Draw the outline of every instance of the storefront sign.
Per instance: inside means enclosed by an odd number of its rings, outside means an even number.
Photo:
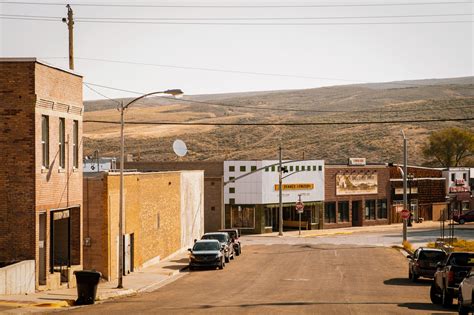
[[[283,184],[282,186],[282,190],[310,190],[314,189],[314,184],[312,183],[301,183],[297,184]],[[279,185],[277,184],[274,185],[274,190],[277,191],[279,190]]]
[[[365,166],[366,164],[366,158],[349,158],[348,165],[353,166]]]
[[[336,195],[350,195],[373,194],[378,194],[378,181],[377,174],[346,174],[348,175],[341,174],[337,174],[336,177]]]
[[[465,192],[470,192],[469,187],[463,186],[451,186],[453,187],[449,187],[449,191],[450,193]]]

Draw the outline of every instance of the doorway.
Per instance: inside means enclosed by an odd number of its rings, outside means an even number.
[[[361,206],[361,201],[352,201],[352,226],[361,226],[360,214]]]
[[[46,213],[40,213],[39,216],[39,241],[38,245],[39,253],[39,285],[46,285],[46,272],[47,274],[46,265],[46,217]]]

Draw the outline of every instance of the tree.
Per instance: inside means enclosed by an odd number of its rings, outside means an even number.
[[[474,157],[474,133],[466,129],[462,129],[453,127],[434,132],[429,136],[427,144],[423,148],[423,155],[434,163],[446,167],[456,167],[468,161],[470,157]]]

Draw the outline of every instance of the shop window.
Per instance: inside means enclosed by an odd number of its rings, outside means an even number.
[[[375,200],[366,200],[365,203],[365,219],[368,220],[375,220]]]
[[[265,226],[268,227],[272,227],[273,217],[273,212],[271,208],[265,208]]]
[[[342,201],[338,202],[338,207],[339,221],[342,222],[349,222],[349,202],[347,201]]]
[[[235,193],[235,187],[229,187],[229,193]]]
[[[387,207],[387,200],[385,199],[381,200],[377,200],[377,218],[380,219],[386,219],[388,218]]]
[[[238,206],[240,207],[231,207],[231,228],[247,228],[251,229],[255,228],[255,208],[251,207],[244,207]]]
[[[334,202],[327,202],[329,203],[325,203],[324,220],[325,223],[336,223],[336,203]]]
[[[241,172],[245,172],[246,170],[246,166],[240,166],[240,170]]]
[[[257,167],[255,166],[251,166],[251,170],[252,172],[257,170]]]
[[[229,166],[229,172],[234,172],[235,170],[235,166]]]

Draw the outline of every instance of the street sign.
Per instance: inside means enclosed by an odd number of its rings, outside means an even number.
[[[302,213],[304,209],[304,204],[302,202],[298,201],[297,203],[296,201],[296,206],[295,206],[298,213]]]
[[[404,219],[408,219],[410,215],[410,214],[409,210],[405,209],[401,211],[401,218]]]

